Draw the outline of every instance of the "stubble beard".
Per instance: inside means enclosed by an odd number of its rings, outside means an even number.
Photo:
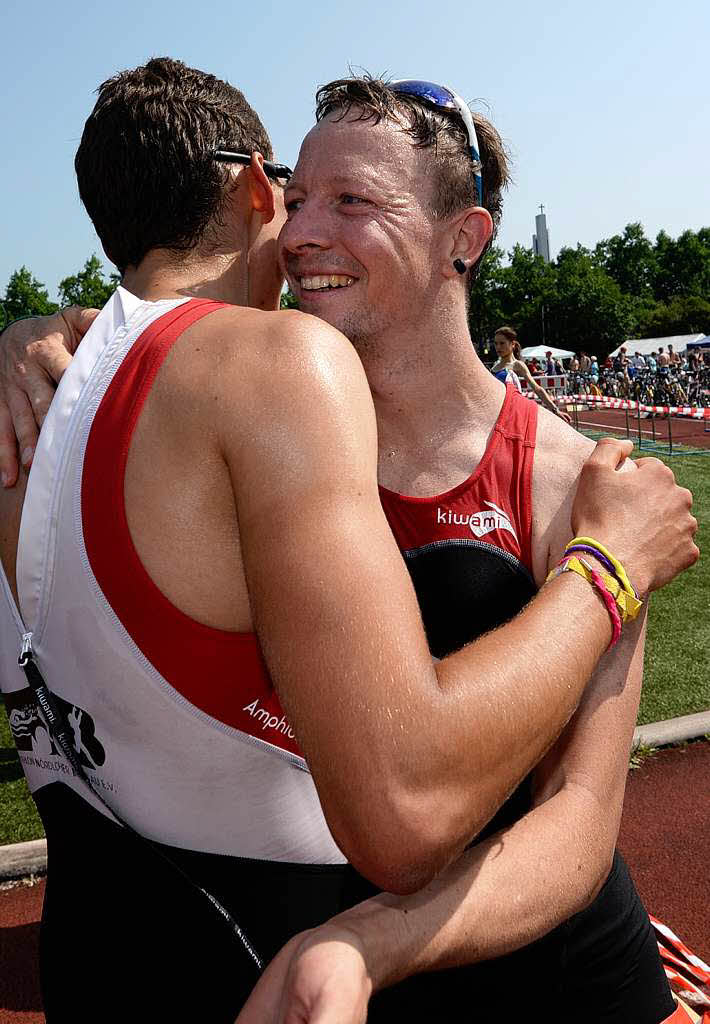
[[[381,337],[387,327],[384,317],[373,311],[353,311],[345,314],[333,325],[345,335],[363,361],[372,356],[379,350]]]

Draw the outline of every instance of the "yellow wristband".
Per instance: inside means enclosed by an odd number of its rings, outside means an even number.
[[[566,549],[572,546],[580,544],[588,545],[597,549],[613,566],[617,576],[624,590],[628,594],[636,599],[636,594],[630,582],[623,565],[601,544],[592,538],[586,537],[576,537],[567,545]]]
[[[614,598],[624,623],[628,621],[633,621],[638,615],[644,603],[637,599],[635,595],[629,594],[621,585],[618,579],[600,567],[598,571],[604,582],[607,588]],[[585,561],[581,559],[582,564],[590,568]]]
[[[634,596],[629,594],[621,586],[618,580],[600,567],[597,571],[602,578],[605,585],[613,597],[621,616],[622,622],[633,621],[638,615],[643,603]],[[573,571],[584,578],[592,585],[591,568],[583,559],[572,556],[564,560],[564,566],[559,565],[549,573],[546,582],[556,577],[563,571]]]

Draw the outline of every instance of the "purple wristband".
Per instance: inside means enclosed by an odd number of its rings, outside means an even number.
[[[609,559],[594,547],[586,544],[577,544],[565,548],[565,555],[572,552],[585,552],[594,556],[617,581],[622,585],[618,577],[614,566]]]

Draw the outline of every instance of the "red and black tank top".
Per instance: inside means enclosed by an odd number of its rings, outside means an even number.
[[[415,587],[432,653],[441,658],[515,616],[537,591],[532,576],[531,532],[532,528],[532,469],[536,439],[537,405],[508,385],[504,402],[482,460],[467,479],[449,491],[429,497],[405,496],[380,487],[380,496],[386,516],[406,562]]]

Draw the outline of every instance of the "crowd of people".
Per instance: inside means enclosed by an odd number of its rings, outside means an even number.
[[[611,397],[630,398],[647,404],[676,405],[707,405],[710,401],[710,353],[699,349],[691,349],[679,354],[670,342],[667,347],[659,346],[657,350],[644,354],[636,350],[631,356],[624,345],[615,356],[607,358],[601,367],[595,358],[588,369],[583,369],[581,362],[576,366],[577,359],[571,361],[567,384],[568,393],[592,393]]]
[[[550,396],[546,393],[586,394],[602,397],[629,398],[649,404],[710,405],[710,349],[690,348],[683,352],[676,351],[672,343],[645,354],[637,350],[632,353],[624,346],[601,362],[596,356],[582,351],[563,361],[549,350],[543,358],[522,359],[516,339],[515,370],[524,390],[529,387],[537,393],[547,387],[543,401]],[[502,365],[499,341],[514,340],[506,332],[513,330],[507,327],[496,333],[495,342],[499,360],[492,368],[494,373],[500,372]]]

